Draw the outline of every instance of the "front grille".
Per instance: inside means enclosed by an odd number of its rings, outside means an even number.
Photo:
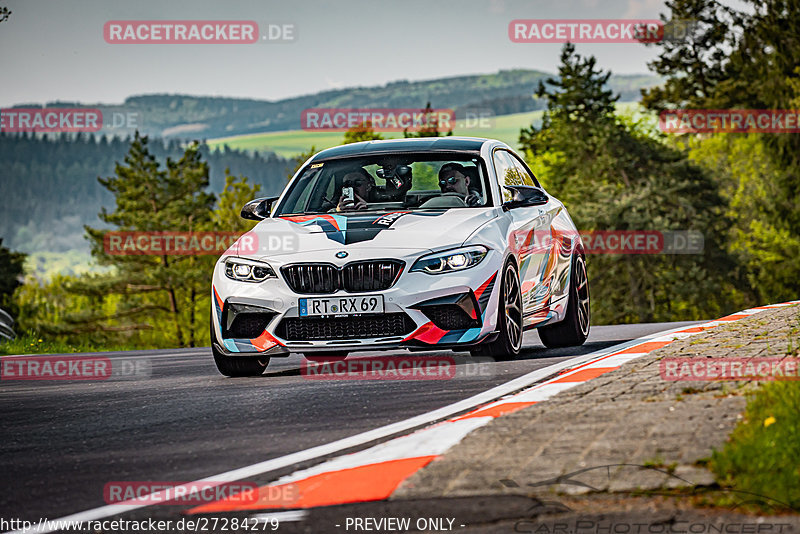
[[[400,261],[392,260],[381,260],[377,261],[369,261],[355,262],[347,264],[342,271],[342,275],[343,289],[348,292],[364,292],[385,290],[389,288],[393,285],[403,269],[404,263]]]
[[[256,338],[261,335],[270,321],[276,315],[273,313],[240,313],[235,316],[232,323],[225,333],[224,337],[229,338]]]
[[[279,336],[289,341],[335,340],[402,336],[412,332],[416,324],[404,313],[388,313],[377,316],[370,316],[335,318],[286,318],[281,321],[276,331]]]
[[[479,322],[475,319],[473,319],[459,306],[455,304],[446,304],[444,305],[436,305],[420,307],[424,314],[429,317],[436,326],[444,330],[453,330],[466,329],[479,326]]]
[[[339,285],[338,281],[339,275],[338,270],[334,265],[328,264],[298,264],[284,267],[281,270],[287,283],[294,292],[299,293],[332,293],[336,291]]]
[[[281,271],[288,285],[294,292],[302,294],[330,294],[342,289],[348,292],[362,292],[379,291],[391,288],[400,276],[405,263],[398,260],[369,260],[349,263],[340,269],[331,264],[296,264],[283,267]]]

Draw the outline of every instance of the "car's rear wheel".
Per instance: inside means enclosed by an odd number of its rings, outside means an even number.
[[[512,261],[508,261],[503,270],[498,309],[498,326],[499,334],[496,340],[473,349],[471,353],[476,356],[490,356],[498,361],[513,360],[521,351],[523,331],[522,324],[522,303],[519,279],[516,267]]]
[[[348,353],[340,351],[331,351],[329,352],[319,352],[304,354],[304,357],[308,360],[314,362],[331,362],[340,361],[346,359]]]
[[[590,328],[590,306],[588,280],[584,258],[577,253],[573,255],[572,272],[567,310],[565,319],[555,324],[542,326],[538,330],[541,341],[547,348],[553,348],[582,345],[587,339]]]
[[[220,352],[214,344],[215,336],[213,324],[211,326],[211,344],[214,360],[218,370],[222,374],[229,377],[237,377],[258,376],[262,375],[269,363],[270,357],[251,356],[247,357],[237,356],[229,356]]]

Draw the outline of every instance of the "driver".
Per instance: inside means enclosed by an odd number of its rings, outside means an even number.
[[[364,168],[360,168],[347,172],[343,178],[343,187],[353,187],[354,197],[352,201],[344,196],[344,192],[340,197],[339,201],[336,207],[336,211],[362,210],[367,208],[369,202],[374,201],[373,194],[376,185],[373,177]]]
[[[467,206],[476,206],[482,204],[482,199],[478,190],[473,188],[469,188],[470,182],[470,177],[465,167],[458,163],[447,163],[439,169],[439,184],[442,194],[451,193],[455,193],[462,197]]]

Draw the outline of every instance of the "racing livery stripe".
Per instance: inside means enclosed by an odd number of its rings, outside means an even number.
[[[433,324],[433,322],[429,321],[421,326],[402,341],[404,342],[409,340],[414,339],[431,344],[436,344],[446,335],[448,331],[443,330]]]
[[[220,330],[220,337],[223,331],[222,324],[222,308],[223,304],[221,299],[214,285],[212,283],[212,299],[214,304],[214,308],[216,313],[217,322],[219,326]]]
[[[291,503],[262,501],[256,504],[243,504],[241,499],[233,497],[193,508],[187,512],[192,514],[257,509],[304,508],[388,499],[402,482],[429,463],[440,457],[472,431],[483,426],[494,419],[546,400],[563,391],[618,368],[622,364],[666,345],[676,339],[681,339],[714,327],[744,318],[764,310],[796,304],[799,300],[786,303],[750,309],[695,327],[679,330],[655,337],[646,336],[634,346],[602,356],[582,365],[574,367],[550,379],[517,393],[486,404],[467,413],[357,452],[337,457],[315,466],[297,471],[259,489],[259,494],[270,495],[269,488],[281,488],[292,483],[299,491],[299,497]]]
[[[222,343],[229,352],[263,352],[277,345],[284,346],[265,329],[258,337],[249,339],[229,338],[223,338]],[[212,283],[212,296],[217,319],[220,329],[220,336],[223,331],[222,320],[222,315],[223,303],[216,289]]]
[[[486,310],[494,285],[498,272],[495,272],[492,276],[481,285],[475,292],[476,297],[478,300],[478,304],[482,314]]]
[[[329,239],[345,245],[374,239],[381,231],[390,228],[396,221],[405,216],[428,217],[441,216],[446,210],[423,212],[400,211],[383,214],[377,217],[373,214],[357,214],[347,215],[343,213],[331,214],[320,214],[279,217],[291,222],[303,226],[318,225]]]
[[[429,344],[450,343],[466,343],[474,341],[480,336],[481,328],[477,327],[468,329],[446,330],[441,329],[429,321],[407,336],[403,341],[416,340]],[[475,291],[475,295],[478,300],[478,306],[481,312],[481,316],[482,322],[485,318],[485,313],[494,285],[498,272],[496,271],[492,276],[479,286]]]

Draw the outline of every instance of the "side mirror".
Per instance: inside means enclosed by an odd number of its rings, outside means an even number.
[[[269,217],[270,215],[272,204],[280,197],[267,197],[263,198],[259,198],[249,201],[243,206],[240,214],[242,218],[252,220],[262,220]]]
[[[502,204],[505,210],[521,207],[527,207],[547,204],[549,200],[547,194],[540,188],[532,186],[520,185],[506,185],[505,188],[512,192],[513,196],[511,200]]]

